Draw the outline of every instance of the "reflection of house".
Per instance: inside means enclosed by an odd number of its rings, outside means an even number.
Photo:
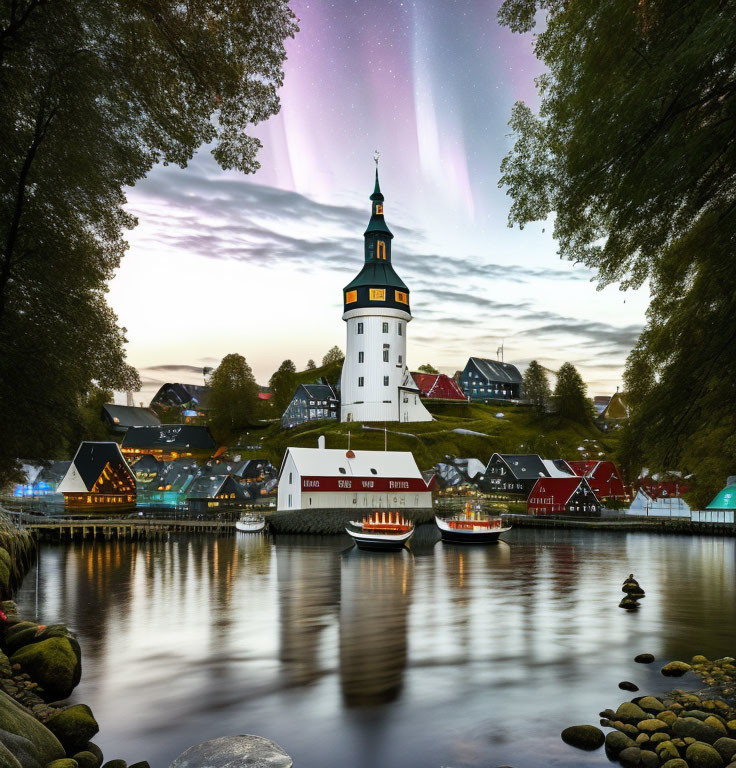
[[[88,510],[101,508],[118,510],[134,508],[136,501],[136,489],[135,478],[131,469],[123,456],[117,443],[113,442],[85,442],[81,443],[69,468],[58,488],[58,492],[64,495],[65,504],[67,508]]]
[[[57,493],[57,488],[70,466],[71,461],[51,461],[46,465],[22,464],[22,470],[25,480],[13,486],[13,496],[31,498],[49,496]]]
[[[551,478],[540,478],[535,484],[529,496],[527,508],[530,515],[543,515],[560,514],[576,516],[600,516],[601,505],[585,477],[553,477]]]
[[[196,513],[207,512],[214,512],[241,507],[250,496],[244,487],[231,475],[206,475],[198,477],[193,481],[186,494],[189,510]]]
[[[159,459],[167,461],[181,457],[198,457],[203,458],[211,456],[215,450],[216,444],[207,426],[184,425],[163,425],[156,427],[133,427],[126,432],[122,444],[122,450],[125,456],[132,458],[144,454],[150,454]]]
[[[457,382],[445,374],[432,374],[413,372],[411,375],[419,390],[422,398],[462,401],[464,402],[468,399]]]
[[[281,421],[283,428],[290,428],[309,421],[329,419],[337,420],[339,416],[339,401],[330,385],[326,384],[299,384],[291,401],[282,415]]]
[[[522,499],[527,499],[531,490],[539,478],[549,477],[550,473],[541,458],[536,454],[518,455],[494,453],[488,463],[483,484],[485,489],[502,497]]]
[[[522,395],[522,376],[514,365],[500,361],[474,357],[470,357],[460,377],[459,383],[466,396],[472,401],[484,401],[496,399],[520,399]]]
[[[572,461],[566,462],[576,475],[587,479],[592,489],[600,500],[613,499],[624,499],[629,497],[624,485],[621,472],[613,461],[600,461],[590,460],[588,461]]]
[[[130,427],[157,426],[161,423],[159,418],[152,410],[148,408],[110,404],[106,404],[102,406],[101,415],[103,421],[115,432],[126,432]]]
[[[432,506],[431,482],[425,482],[411,452],[350,450],[317,448],[288,448],[279,472],[278,510],[313,509],[427,508]]]

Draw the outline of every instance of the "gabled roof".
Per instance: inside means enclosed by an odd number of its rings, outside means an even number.
[[[165,465],[164,462],[160,461],[150,454],[144,454],[132,464],[133,473],[150,472],[158,472],[162,470]]]
[[[590,476],[600,462],[596,460],[573,460],[567,462],[567,463],[576,476]]]
[[[292,458],[300,475],[305,476],[336,477],[369,477],[374,476],[388,478],[422,478],[412,452],[356,450],[307,448],[289,447],[286,451],[279,475],[280,477],[286,465],[288,457]],[[341,467],[345,472],[340,472]]]
[[[499,361],[476,357],[470,357],[469,361],[487,381],[522,384],[522,376],[516,367],[511,364]]]
[[[301,388],[309,398],[317,400],[322,400],[337,399],[333,388],[327,384],[300,384],[297,388],[297,393]]]
[[[535,484],[529,496],[529,503],[536,503],[537,498],[551,499],[548,503],[555,504],[566,504],[582,484],[587,489],[589,493],[595,496],[586,479],[580,477],[574,476],[572,477],[562,477],[540,478]]]
[[[706,509],[719,510],[732,510],[736,509],[736,485],[730,485],[722,489],[711,502],[707,505]]]
[[[499,456],[511,473],[517,479],[537,479],[541,477],[548,477],[549,473],[542,460],[539,455],[533,454],[518,455],[508,454],[496,454],[492,456]]]
[[[185,405],[192,402],[196,402],[200,407],[205,408],[207,405],[207,401],[211,388],[208,386],[177,383],[165,383],[159,389],[152,399],[151,404],[157,403],[161,405],[178,406]]]
[[[210,451],[215,449],[216,444],[207,426],[191,425],[166,425],[155,427],[132,427],[126,433],[121,446],[126,449],[135,448],[141,449],[154,448],[173,450],[189,449]]]
[[[84,441],[80,445],[63,479],[56,490],[60,493],[79,492],[89,492],[97,481],[108,463],[115,469],[120,469],[129,475],[131,484],[136,483],[133,474],[121,452],[119,445],[115,442],[100,442]]]
[[[572,470],[564,460],[559,459],[553,460],[543,459],[542,461],[550,477],[566,477],[575,476],[577,473]]]
[[[190,485],[201,470],[198,464],[190,458],[179,458],[172,461],[164,463],[154,484],[166,490],[179,491],[185,491]]]
[[[128,428],[138,426],[156,426],[161,424],[160,419],[153,411],[148,408],[110,404],[103,404],[102,409],[103,413],[108,417],[115,427],[124,428]]]
[[[625,395],[617,390],[611,397],[609,402],[600,414],[603,419],[608,419],[613,420],[628,418],[628,406]]]
[[[444,374],[430,374],[418,372],[412,372],[411,375],[423,397],[443,399],[467,400],[467,396],[463,392],[457,382]]]
[[[248,495],[243,487],[230,475],[205,475],[195,479],[191,485],[186,495],[188,499],[198,498],[203,499],[215,498],[220,492],[234,493],[236,499],[246,499]]]

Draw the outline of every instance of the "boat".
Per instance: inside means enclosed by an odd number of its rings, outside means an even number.
[[[463,511],[449,518],[442,518],[436,514],[435,521],[440,531],[442,540],[454,543],[473,544],[494,543],[498,542],[500,536],[510,530],[511,526],[505,526],[501,517],[497,515],[490,515],[477,508],[473,508],[468,501]]]
[[[346,532],[350,535],[357,547],[363,550],[384,551],[397,551],[402,549],[412,536],[414,532],[414,523],[406,520],[400,512],[381,510],[383,511],[374,511],[360,522],[350,521],[350,525],[360,530],[354,530],[346,527]]]
[[[265,519],[262,515],[252,514],[243,514],[235,525],[237,531],[248,533],[257,533],[263,531],[265,528],[266,523]]]

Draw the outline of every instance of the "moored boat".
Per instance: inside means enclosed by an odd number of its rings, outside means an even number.
[[[237,531],[248,533],[256,533],[264,530],[266,523],[265,519],[262,515],[252,514],[243,514],[235,525]]]
[[[350,525],[360,530],[345,529],[359,549],[379,551],[397,551],[403,548],[414,533],[414,523],[406,520],[400,512],[386,511],[374,511],[360,522],[350,521]]]
[[[505,526],[500,516],[487,514],[477,509],[473,509],[468,502],[464,511],[448,518],[443,518],[437,515],[435,517],[436,523],[440,531],[442,540],[453,543],[474,544],[494,543],[498,541],[500,536],[511,529],[511,526]]]

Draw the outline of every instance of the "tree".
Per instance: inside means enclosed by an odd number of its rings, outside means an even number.
[[[185,165],[200,145],[208,143],[221,167],[255,171],[258,140],[244,132],[248,125],[265,119],[278,110],[277,89],[283,79],[284,39],[297,30],[286,0],[260,0],[256,3],[130,2],[123,6],[113,0],[18,0],[4,4],[0,19],[0,341],[0,408],[3,413],[3,438],[0,449],[0,483],[14,469],[18,458],[46,459],[70,441],[69,427],[79,400],[95,384],[102,388],[139,389],[138,374],[124,362],[125,333],[104,300],[108,284],[125,250],[123,231],[136,222],[124,209],[123,187],[134,185],[158,161]]]
[[[532,360],[526,370],[523,379],[523,387],[524,399],[531,403],[536,414],[540,417],[546,415],[547,405],[551,398],[551,391],[546,371],[536,360]]]
[[[272,403],[279,413],[282,413],[290,403],[296,387],[296,369],[295,365],[291,360],[287,359],[281,364],[279,368],[271,377],[269,381],[269,387],[272,393]]]
[[[502,181],[513,198],[509,221],[521,224],[554,216],[554,230],[562,256],[595,269],[600,287],[620,281],[623,288],[639,287],[647,280],[652,294],[646,325],[627,362],[626,385],[630,414],[628,446],[639,446],[640,456],[652,470],[685,469],[710,488],[722,486],[736,459],[718,440],[707,438],[724,426],[736,432],[736,355],[736,272],[732,265],[736,242],[736,148],[733,127],[736,110],[736,16],[731,3],[705,0],[684,0],[675,4],[626,0],[562,3],[551,0],[506,0],[499,13],[500,21],[518,32],[532,30],[538,10],[546,13],[546,28],[536,39],[535,52],[549,70],[539,79],[541,102],[538,116],[521,102],[513,108],[511,124],[516,134],[515,146],[502,163]]]
[[[314,360],[313,359],[309,359],[306,366],[306,370],[314,370],[316,369],[316,365]]]
[[[242,355],[234,353],[226,355],[209,377],[210,390],[208,403],[211,410],[210,427],[216,439],[222,443],[228,443],[240,432],[251,426],[257,421],[258,397],[258,387],[251,369]]]
[[[439,371],[430,364],[424,364],[419,366],[417,370],[424,373],[431,374],[439,374]]]
[[[338,346],[334,346],[324,355],[322,362],[322,366],[330,365],[330,364],[342,362],[345,357],[343,353]]]
[[[589,423],[592,417],[592,405],[586,395],[587,387],[575,366],[567,362],[562,365],[557,373],[557,379],[554,394],[554,402],[557,414],[564,418],[581,423]]]

